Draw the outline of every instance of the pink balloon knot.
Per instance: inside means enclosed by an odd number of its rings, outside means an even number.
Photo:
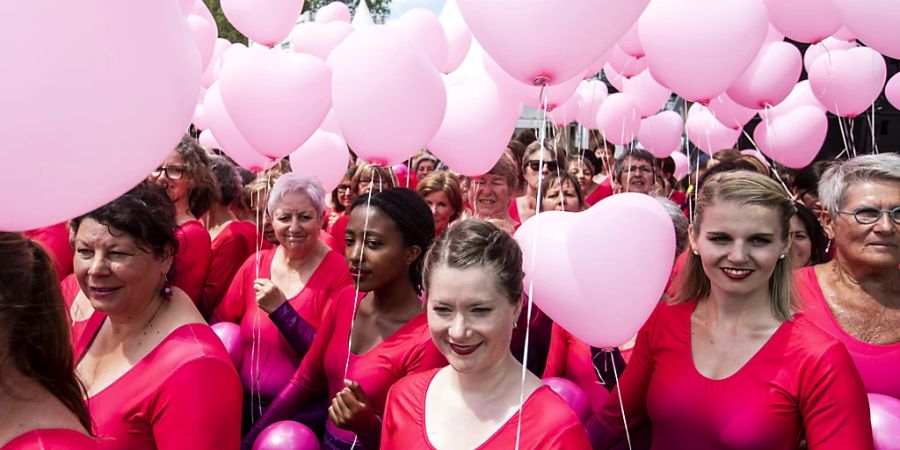
[[[532,79],[532,82],[534,86],[545,86],[549,84],[550,77],[546,75],[538,75]]]

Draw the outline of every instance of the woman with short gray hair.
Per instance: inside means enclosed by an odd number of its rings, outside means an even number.
[[[822,220],[834,252],[834,259],[827,263],[801,269],[795,273],[795,281],[803,306],[805,320],[811,321],[845,344],[858,368],[868,391],[900,398],[900,346],[900,241],[900,157],[896,153],[860,156],[832,166],[823,174],[818,187],[819,197],[823,210]]]

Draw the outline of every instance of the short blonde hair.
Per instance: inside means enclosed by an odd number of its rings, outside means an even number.
[[[697,196],[693,231],[695,238],[699,233],[706,209],[720,202],[729,202],[744,206],[760,206],[777,211],[781,229],[780,237],[785,241],[789,240],[790,220],[796,211],[792,201],[783,188],[773,180],[759,173],[743,170],[716,174],[705,181]],[[769,281],[769,290],[772,314],[781,321],[789,321],[792,317],[792,308],[797,305],[791,287],[791,277],[792,265],[790,251],[786,256],[778,260],[773,274]],[[685,265],[677,281],[677,296],[670,302],[675,304],[709,297],[711,288],[710,281],[703,269],[700,257],[689,251]]]

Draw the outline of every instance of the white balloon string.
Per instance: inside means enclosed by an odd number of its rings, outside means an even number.
[[[842,118],[838,115],[837,119],[838,121],[839,129],[841,133],[843,144],[844,142],[844,151],[840,154],[845,154],[850,155],[850,144],[844,129]]]
[[[871,116],[868,115],[866,116],[870,127],[871,133],[872,154],[878,154],[879,152],[875,136],[875,103],[873,102],[871,109]]]
[[[355,283],[355,291],[353,299],[353,312],[351,317],[350,330],[348,337],[348,348],[344,372],[344,377],[346,380],[349,369],[349,365],[352,349],[352,335],[359,304],[362,302],[358,300],[359,296],[359,280],[357,279]],[[372,194],[373,189],[370,187],[367,198],[365,219],[362,240],[362,246],[361,244],[358,258],[357,271],[360,268],[363,260],[365,246],[365,242],[368,229],[368,223],[369,219]],[[373,172],[373,176],[377,178],[381,176],[377,170]],[[384,180],[379,180],[379,184]]]
[[[412,166],[413,162],[411,157],[407,161],[407,169],[406,182],[406,186],[404,187],[409,188],[410,186],[410,174],[412,171]]]
[[[632,449],[632,445],[626,416],[621,392],[621,388],[619,384],[619,380],[613,352],[609,348],[604,351],[608,351],[616,382],[616,390],[618,394],[620,408],[622,415],[626,438],[629,449],[630,450]]]
[[[698,153],[695,163],[695,180],[693,184],[691,182],[691,175],[689,171],[688,176],[688,187],[691,191],[688,198],[689,218],[690,223],[694,224],[694,207],[697,197],[697,184],[699,184],[699,155]],[[689,130],[686,125],[684,128],[684,138],[685,154],[688,160],[688,168],[690,169],[691,146],[690,143]],[[688,116],[687,101],[682,98],[682,120],[686,121]],[[692,196],[693,201],[690,200]]]
[[[853,132],[855,123],[855,119],[851,117],[847,119],[847,129],[850,142],[853,155],[853,157],[857,157],[857,147],[856,147],[854,134]]]

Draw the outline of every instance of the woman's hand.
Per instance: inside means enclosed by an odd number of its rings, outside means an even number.
[[[359,384],[348,380],[344,380],[345,388],[336,394],[328,411],[330,419],[340,428],[351,431],[358,435],[368,435],[377,432],[380,426],[380,420],[369,406],[369,401]]]
[[[255,293],[255,298],[257,305],[269,315],[287,300],[283,293],[271,280],[260,278],[254,281],[253,286]]]

